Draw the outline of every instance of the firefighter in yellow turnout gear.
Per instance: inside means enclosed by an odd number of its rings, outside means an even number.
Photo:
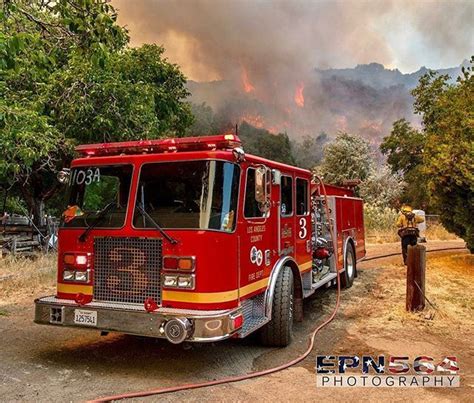
[[[417,227],[417,224],[424,222],[424,218],[415,214],[410,206],[404,205],[402,207],[396,223],[397,227],[399,228],[398,233],[401,238],[402,253],[403,257],[404,264],[406,264],[407,257],[407,253],[408,245],[416,245],[419,234],[419,231]]]

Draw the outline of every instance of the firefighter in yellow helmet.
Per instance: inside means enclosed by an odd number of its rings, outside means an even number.
[[[406,264],[407,256],[408,245],[416,245],[419,234],[419,229],[417,228],[417,224],[424,222],[424,218],[414,213],[412,208],[408,205],[403,205],[399,214],[396,225],[399,228],[398,233],[401,239],[402,252],[404,264]]]

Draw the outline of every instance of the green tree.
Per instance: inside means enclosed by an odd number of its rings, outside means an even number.
[[[324,145],[328,142],[328,138],[327,133],[323,132],[315,137],[307,135],[303,137],[301,141],[296,141],[292,142],[292,147],[295,161],[297,166],[307,169],[312,169],[319,163],[320,163],[323,157],[323,149]]]
[[[474,251],[474,101],[474,77],[473,72],[474,56],[471,60],[471,66],[465,69],[455,84],[448,84],[448,76],[440,76],[432,72],[420,78],[419,84],[413,91],[415,112],[422,115],[422,121],[426,140],[423,155],[423,171],[426,176],[431,199],[440,216],[444,226],[465,240],[471,252]]]
[[[423,153],[426,141],[426,136],[424,132],[413,128],[404,118],[394,122],[390,135],[383,138],[380,148],[381,152],[387,156],[387,162],[391,168],[393,174],[402,174],[404,180],[407,185],[404,191],[400,196],[403,201],[417,207],[429,209],[429,196],[427,186],[426,179],[422,171],[423,167]]]
[[[116,23],[117,15],[114,9],[108,2],[100,0],[18,1],[4,2],[0,15],[0,63],[1,67],[0,88],[0,123],[1,135],[0,140],[5,155],[0,161],[0,182],[19,189],[37,221],[41,213],[41,205],[57,193],[55,173],[63,164],[67,166],[73,155],[73,145],[84,142],[113,141],[183,135],[192,121],[190,107],[185,101],[188,93],[185,87],[186,80],[177,67],[163,58],[163,47],[147,45],[137,49],[127,48],[129,39],[127,31]]]
[[[365,180],[361,183],[359,193],[366,203],[369,205],[381,208],[390,207],[394,207],[402,195],[405,185],[400,174],[391,172],[391,169],[386,165],[379,167],[373,167]]]
[[[171,136],[183,135],[186,129],[193,121],[189,105],[181,101],[189,95],[185,87],[185,79],[176,66],[169,63],[161,57],[165,49],[155,45],[144,45],[140,48],[123,50],[119,53],[111,54],[103,66],[77,59],[71,60],[68,70],[56,72],[47,88],[48,99],[45,104],[49,112],[55,119],[56,127],[67,137],[83,143],[101,141],[105,142],[130,139],[156,138],[164,135]]]
[[[287,133],[273,134],[264,129],[256,128],[244,121],[239,127],[238,133],[239,137],[242,141],[244,149],[247,153],[252,154],[276,161],[288,164],[295,165],[295,163],[290,142]]]
[[[338,185],[342,184],[347,180],[352,180],[359,179],[363,181],[367,178],[374,164],[373,154],[369,143],[361,137],[356,135],[340,132],[335,139],[324,147],[322,163],[315,169],[316,173],[322,176],[326,182]]]
[[[246,152],[252,154],[276,161],[294,165],[296,165],[294,155],[293,145],[290,141],[286,133],[273,134],[263,128],[258,128],[253,126],[244,120],[238,127],[238,135],[242,142],[243,147]],[[211,107],[203,103],[201,104],[191,104],[191,109],[194,116],[194,122],[187,130],[187,134],[192,136],[211,135],[226,133],[235,131],[235,126],[221,110],[219,114],[215,114]]]
[[[191,111],[194,117],[193,123],[187,130],[187,134],[191,136],[198,136],[218,134],[220,132],[216,126],[215,115],[211,107],[205,103],[198,104],[192,103],[191,106]]]

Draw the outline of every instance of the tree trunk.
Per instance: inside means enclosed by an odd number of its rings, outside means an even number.
[[[57,178],[50,173],[41,171],[37,171],[32,173],[29,178],[23,178],[18,185],[24,200],[28,207],[29,214],[33,215],[33,222],[38,226],[43,226],[45,223],[45,202],[55,195],[61,187],[60,183],[55,179]]]
[[[31,187],[27,185],[23,185],[21,188],[21,192],[26,203],[28,207],[28,216],[32,218],[33,221],[36,226],[42,226],[44,219],[44,199],[41,198],[34,195]]]

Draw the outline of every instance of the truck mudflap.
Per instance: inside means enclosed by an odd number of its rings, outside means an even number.
[[[242,315],[241,308],[229,310],[209,311],[160,308],[152,312],[147,312],[143,305],[93,301],[82,306],[73,301],[49,296],[35,300],[35,323],[55,326],[78,327],[106,331],[113,331],[128,334],[166,339],[172,343],[178,344],[184,341],[203,342],[209,342],[225,339],[237,334],[242,325]]]

